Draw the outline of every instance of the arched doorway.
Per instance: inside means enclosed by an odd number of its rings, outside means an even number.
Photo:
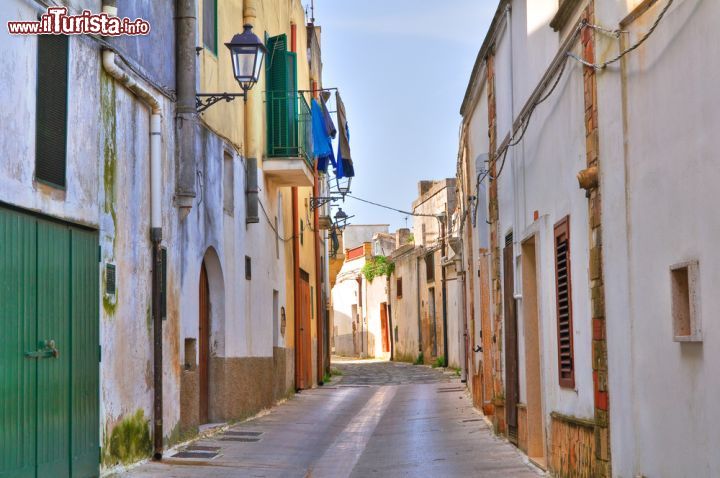
[[[201,267],[199,286],[199,330],[198,334],[199,342],[198,372],[199,390],[199,409],[198,418],[201,425],[209,422],[209,371],[210,349],[210,291],[206,265],[204,260]]]

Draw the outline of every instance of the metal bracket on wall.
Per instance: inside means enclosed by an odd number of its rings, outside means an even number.
[[[310,209],[311,211],[331,202],[334,202],[344,198],[340,196],[330,196],[326,197],[310,197]]]
[[[196,108],[198,113],[201,113],[216,103],[223,100],[229,102],[234,100],[239,97],[241,97],[246,100],[246,93],[225,93],[200,93],[196,94]]]

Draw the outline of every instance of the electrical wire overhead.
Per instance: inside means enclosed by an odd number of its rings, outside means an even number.
[[[382,208],[394,211],[408,216],[421,217],[430,217],[437,218],[437,215],[415,213],[403,210],[389,206],[375,202],[360,198],[348,193],[347,196],[356,200]]]
[[[565,52],[565,57],[558,70],[554,83],[548,92],[533,103],[525,116],[519,129],[521,135],[516,139],[513,135],[496,153],[490,161],[496,164],[500,157],[500,168],[494,176],[490,176],[490,169],[478,174],[475,187],[475,197],[479,193],[480,183],[488,177],[492,180],[497,180],[503,171],[509,147],[514,147],[522,141],[528,128],[531,118],[537,106],[547,100],[556,89],[565,71],[567,63],[567,58],[572,58],[587,67],[597,70],[603,70],[608,66],[620,60],[643,44],[654,32],[674,2],[674,0],[669,0],[648,31],[635,43],[622,51],[614,57],[599,64],[588,62],[569,50]],[[612,30],[584,21],[579,24],[571,36],[576,37],[583,28],[590,28],[619,37],[625,31],[617,30]]]

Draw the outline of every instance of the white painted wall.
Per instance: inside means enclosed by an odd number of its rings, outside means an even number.
[[[720,300],[711,287],[720,282],[720,266],[716,244],[720,229],[715,207],[720,170],[716,154],[720,145],[714,132],[720,124],[716,91],[720,75],[716,26],[720,17],[720,6],[715,1],[688,0],[676,2],[651,38],[628,58],[625,80],[614,67],[599,76],[601,156],[603,162],[605,271],[607,307],[613,467],[617,476],[717,476],[720,472],[720,459],[715,451],[720,441],[720,412],[714,401],[720,391],[715,365],[720,359],[717,346],[720,336],[713,314],[720,306]],[[703,343],[687,344],[673,342],[669,266],[688,260],[699,260]],[[627,3],[618,1],[599,6],[598,16],[604,23],[615,25],[627,12]],[[637,39],[654,21],[665,2],[660,2],[628,27],[630,39]],[[623,106],[627,128],[622,131]],[[615,51],[616,45],[606,42],[609,51]],[[623,81],[627,100],[622,102]]]
[[[386,359],[390,359],[390,351],[383,353],[382,343],[381,306],[388,303],[387,286],[387,277],[381,276],[375,278],[371,283],[363,277],[364,310],[366,318],[368,331],[367,339],[368,341],[368,355],[372,357]],[[390,335],[388,330],[388,339],[390,339]],[[390,342],[387,343],[389,348]]]
[[[357,320],[352,312],[362,315],[362,305],[360,301],[359,285],[357,279],[361,276],[360,272],[365,263],[364,256],[357,259],[345,261],[337,277],[336,282],[331,291],[332,301],[333,325],[334,330],[330,331],[334,335],[335,353],[339,355],[355,355],[355,350],[360,354],[360,334],[361,330],[359,324],[356,325],[355,334],[355,349],[353,345],[353,321]]]
[[[409,360],[414,361],[417,357],[419,350],[418,309],[417,272],[417,255],[413,252],[408,252],[394,257],[395,269],[391,277],[390,300],[392,304],[393,330],[391,335],[395,338],[395,331],[397,327],[397,339],[395,343],[395,360]],[[402,297],[397,296],[397,279],[402,279],[403,288]]]
[[[344,249],[352,249],[360,246],[366,242],[371,242],[375,233],[389,233],[389,225],[385,224],[351,224],[345,228],[342,235],[343,239],[343,245]]]

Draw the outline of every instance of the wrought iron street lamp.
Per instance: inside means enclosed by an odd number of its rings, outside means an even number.
[[[340,230],[340,231],[344,230],[347,225],[347,221],[354,216],[348,216],[340,207],[334,216],[335,220],[334,227]]]
[[[247,92],[258,82],[264,58],[267,52],[265,45],[252,31],[252,25],[246,24],[242,33],[234,35],[230,42],[224,44],[230,51],[234,77],[242,89],[242,93],[203,93],[197,94],[196,101],[197,112],[202,112],[219,101],[224,100],[228,102],[242,96],[247,102]]]

